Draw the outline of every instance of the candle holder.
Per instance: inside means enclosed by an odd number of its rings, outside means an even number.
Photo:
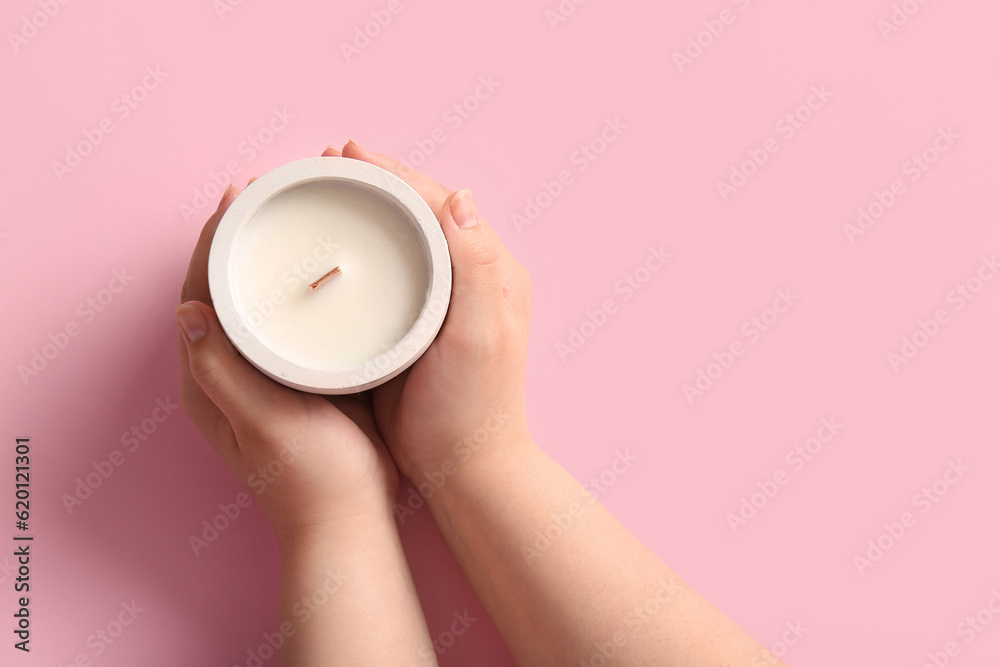
[[[449,250],[436,216],[420,195],[396,175],[371,164],[349,158],[321,157],[290,162],[258,178],[233,201],[217,228],[210,251],[208,274],[214,307],[227,336],[246,359],[268,377],[295,389],[320,394],[345,394],[363,391],[384,383],[408,368],[428,349],[442,326],[450,300],[452,280]]]

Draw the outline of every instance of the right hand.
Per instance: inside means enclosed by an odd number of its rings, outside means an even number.
[[[342,156],[369,162],[399,176],[419,193],[437,215],[449,247],[453,271],[453,284],[450,306],[440,333],[427,351],[405,373],[372,391],[377,426],[401,472],[419,485],[426,475],[441,471],[450,476],[448,461],[458,469],[472,461],[482,462],[531,443],[525,415],[525,379],[530,308],[530,278],[526,269],[510,254],[492,229],[480,218],[469,190],[456,192],[393,159],[367,151],[351,141],[343,149]],[[323,155],[336,155],[334,148]],[[459,227],[466,220],[472,225]]]

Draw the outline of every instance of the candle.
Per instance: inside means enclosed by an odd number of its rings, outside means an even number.
[[[416,321],[425,298],[429,277],[419,238],[401,211],[373,193],[342,183],[315,182],[279,194],[263,205],[251,218],[237,241],[230,278],[238,308],[265,346],[297,364],[332,370],[342,370],[369,360],[396,344]],[[335,267],[339,273],[320,286],[319,281]]]
[[[431,344],[443,321],[451,291],[451,269],[446,243],[434,213],[413,189],[389,172],[368,163],[345,158],[323,157],[289,163],[259,178],[235,199],[221,221],[212,244],[209,262],[209,279],[213,301],[224,330],[242,355],[269,377],[295,388],[316,393],[335,394],[358,392],[385,382],[409,367]]]

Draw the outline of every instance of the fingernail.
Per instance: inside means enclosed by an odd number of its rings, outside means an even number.
[[[354,146],[363,151],[367,152],[367,149],[366,149],[359,144],[354,140],[350,139],[348,143],[354,144]]]
[[[330,151],[336,151],[338,150],[334,147],[330,145],[329,145],[325,148],[327,149],[323,152]]]
[[[471,191],[467,189],[462,189],[452,198],[451,207],[451,213],[458,227],[463,228],[470,228],[478,224],[478,212]]]
[[[178,322],[186,337],[191,342],[196,342],[206,335],[208,327],[207,321],[201,312],[197,307],[185,304],[181,304],[175,308],[175,313],[178,319]]]
[[[248,186],[254,182],[259,177],[254,176],[252,177],[250,177],[247,184]]]

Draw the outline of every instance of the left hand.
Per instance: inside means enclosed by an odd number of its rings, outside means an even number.
[[[216,212],[208,219],[193,253],[177,310],[180,325],[179,344],[182,379],[182,404],[189,417],[236,475],[248,486],[269,519],[281,543],[311,535],[338,521],[392,513],[399,482],[398,472],[375,426],[370,394],[330,397],[300,392],[284,386],[263,375],[239,354],[223,331],[212,307],[207,271],[210,246],[220,219],[241,189],[233,186],[223,197]]]

